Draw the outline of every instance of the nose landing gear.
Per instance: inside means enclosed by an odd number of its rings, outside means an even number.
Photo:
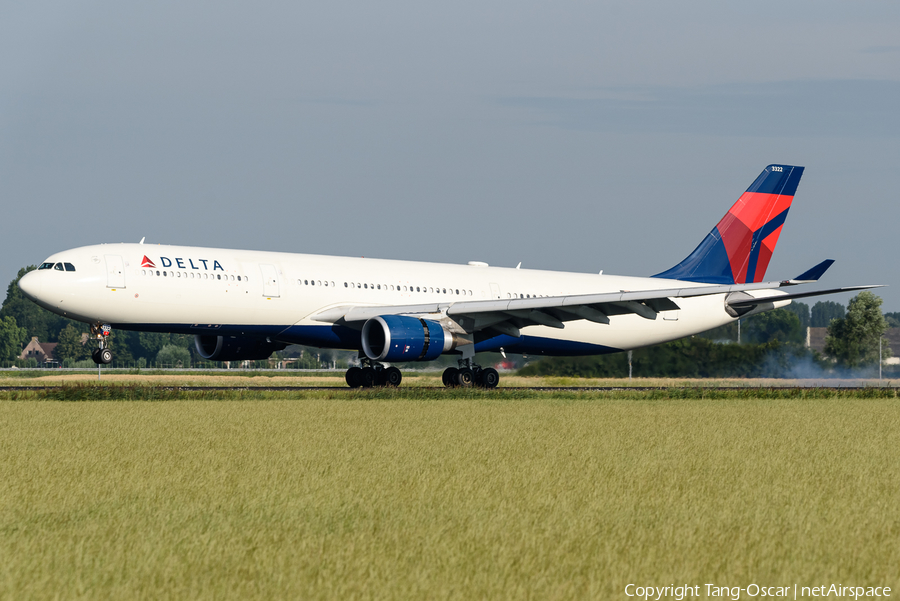
[[[91,324],[90,329],[91,337],[97,340],[98,344],[98,348],[93,351],[91,355],[92,360],[98,365],[102,364],[107,365],[111,363],[113,359],[113,355],[111,351],[108,347],[108,338],[111,332],[111,326],[103,324]]]

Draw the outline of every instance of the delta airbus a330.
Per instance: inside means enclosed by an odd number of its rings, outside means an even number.
[[[817,280],[834,261],[827,260],[792,280],[762,282],[804,169],[787,165],[769,165],[689,256],[672,268],[650,277],[631,277],[491,267],[479,261],[461,265],[178,246],[104,244],[57,252],[18,282],[25,296],[52,312],[89,324],[99,347],[92,353],[96,363],[110,363],[113,356],[104,339],[110,328],[195,335],[196,351],[205,359],[219,361],[259,360],[291,344],[357,350],[362,367],[351,367],[345,375],[349,386],[399,385],[403,374],[390,363],[432,360],[447,352],[459,355],[458,368],[448,368],[443,375],[444,385],[497,387],[498,371],[474,364],[475,352],[488,351],[563,356],[611,353],[670,341],[718,327],[744,316],[788,305],[791,299],[868,288],[864,286],[794,293],[780,289]]]

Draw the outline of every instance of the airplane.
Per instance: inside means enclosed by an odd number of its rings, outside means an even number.
[[[817,281],[834,261],[826,260],[791,280],[762,281],[805,167],[775,164],[767,166],[692,253],[673,267],[649,277],[623,276],[493,267],[477,260],[464,265],[258,251],[127,243],[85,246],[57,253],[20,279],[19,287],[30,300],[57,314],[90,324],[92,337],[98,344],[91,357],[100,365],[113,361],[107,340],[111,329],[193,334],[198,355],[212,361],[261,360],[291,344],[359,351],[360,366],[347,369],[345,380],[350,387],[399,386],[403,373],[391,363],[433,360],[445,353],[458,355],[457,367],[448,367],[441,376],[445,386],[496,388],[500,380],[497,370],[475,364],[475,352],[494,351],[554,356],[594,355],[635,349],[690,336],[760,312],[786,306],[793,299],[878,287],[860,286],[791,293],[782,289]]]

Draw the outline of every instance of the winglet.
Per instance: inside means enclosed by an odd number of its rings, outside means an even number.
[[[827,259],[801,274],[795,278],[784,282],[787,284],[796,284],[813,282],[818,280],[831,266],[835,261],[831,259]]]

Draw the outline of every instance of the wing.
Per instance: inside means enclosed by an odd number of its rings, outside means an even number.
[[[388,315],[434,315],[447,316],[471,333],[490,328],[518,338],[520,329],[532,325],[540,325],[562,329],[567,321],[586,320],[601,324],[609,324],[611,317],[632,314],[651,320],[656,319],[660,311],[679,310],[678,299],[719,294],[729,294],[726,302],[744,308],[774,301],[869,288],[874,286],[862,286],[788,295],[781,293],[756,298],[746,293],[755,290],[771,290],[795,284],[791,281],[725,285],[704,285],[688,287],[521,299],[486,300],[387,306],[342,306],[330,308],[312,316],[312,320],[328,323],[341,323],[354,327],[361,327],[364,322],[374,317]]]

